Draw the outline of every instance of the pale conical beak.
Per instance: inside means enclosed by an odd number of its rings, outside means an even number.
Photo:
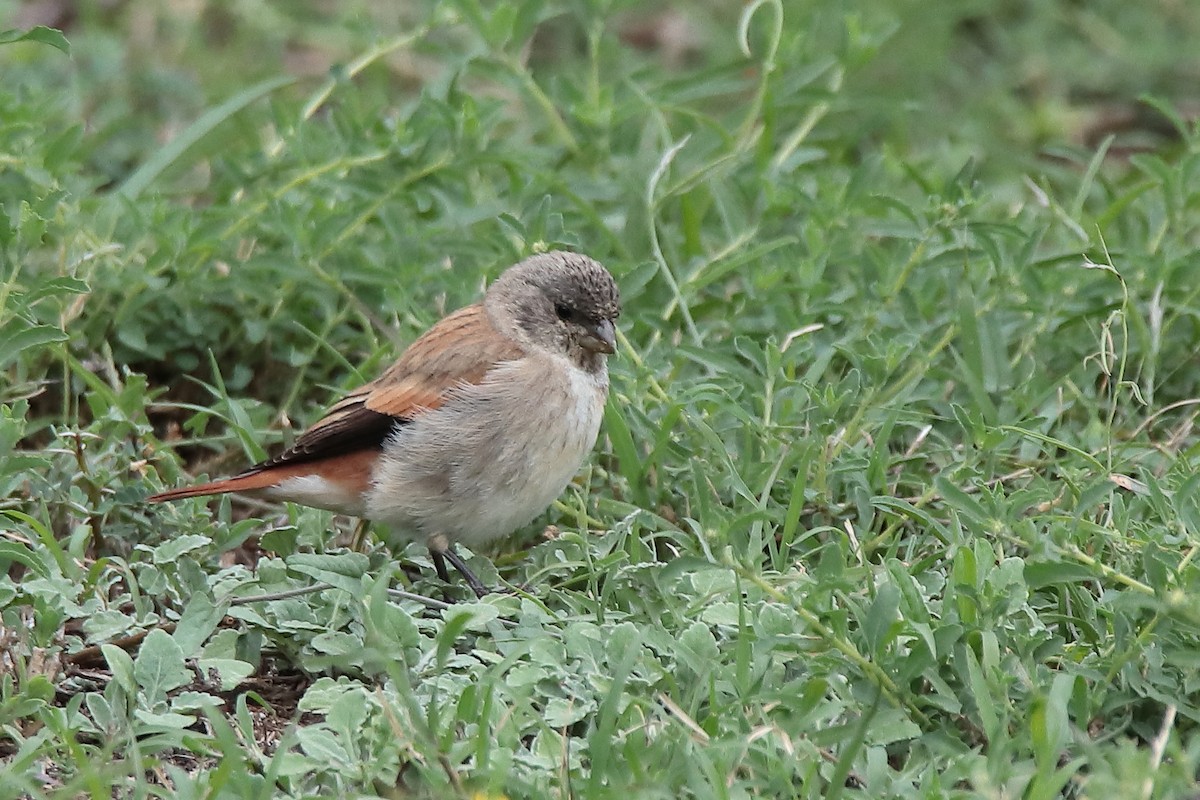
[[[615,329],[611,320],[603,320],[593,325],[588,327],[586,332],[580,339],[580,346],[592,352],[611,354],[615,352],[616,341],[615,336]]]

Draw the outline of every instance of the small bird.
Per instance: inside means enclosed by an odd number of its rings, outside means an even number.
[[[424,541],[440,577],[448,582],[445,561],[450,561],[480,598],[488,591],[453,548],[459,541],[472,548],[508,534],[532,521],[564,490],[596,442],[608,390],[607,355],[615,352],[615,321],[620,311],[619,291],[613,277],[600,263],[582,254],[558,251],[533,256],[507,269],[488,289],[482,301],[453,312],[424,333],[380,377],[347,394],[287,450],[232,477],[166,491],[147,498],[152,503],[204,495],[249,493],[368,519],[392,527],[397,541]]]

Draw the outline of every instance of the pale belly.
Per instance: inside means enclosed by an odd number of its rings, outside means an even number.
[[[438,536],[473,547],[508,534],[529,523],[560,495],[593,448],[600,425],[607,388],[607,374],[590,375],[560,359],[552,364],[533,362],[502,366],[480,385],[465,388],[439,409],[425,413],[405,426],[386,444],[371,489],[366,498],[365,516],[392,526],[395,538],[425,540]]]

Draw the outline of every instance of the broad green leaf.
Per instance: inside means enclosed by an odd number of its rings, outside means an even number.
[[[321,727],[313,726],[299,728],[296,734],[301,748],[305,754],[335,768],[350,763],[350,754],[339,739],[331,732]]]
[[[114,681],[131,697],[136,696],[138,685],[135,675],[135,666],[133,660],[126,651],[112,644],[105,643],[100,645],[101,650],[105,658]]]
[[[455,604],[452,609],[445,612],[447,625],[461,626],[464,630],[482,632],[488,630],[488,624],[499,617],[499,610],[494,605],[484,602],[465,602]]]
[[[157,728],[178,729],[188,728],[197,721],[193,716],[169,712],[155,712],[139,708],[134,711],[134,715],[140,721],[146,724]]]
[[[339,656],[347,656],[361,654],[363,649],[363,642],[361,638],[339,631],[333,631],[316,635],[311,641],[311,646],[317,651],[328,655]]]
[[[145,637],[133,666],[134,677],[148,703],[153,704],[165,698],[168,692],[187,684],[196,677],[184,664],[184,653],[173,637],[161,629],[154,629]]]
[[[224,606],[215,606],[207,595],[197,594],[189,600],[172,635],[184,656],[190,658],[199,653],[205,642],[217,627],[224,613]]]
[[[0,45],[24,41],[38,42],[52,46],[70,56],[70,45],[62,32],[56,29],[39,25],[24,31],[13,29],[0,31]]]
[[[362,579],[369,567],[369,561],[366,555],[358,553],[323,554],[297,553],[287,557],[286,564],[289,569],[353,593],[362,591]]]
[[[69,338],[67,334],[55,326],[47,325],[32,325],[26,326],[6,325],[0,331],[0,367],[7,365],[17,358],[23,351],[53,343],[65,341]]]
[[[708,676],[719,663],[719,647],[708,625],[696,620],[682,632],[678,639],[678,648],[675,658],[698,676]]]
[[[211,538],[197,534],[181,534],[154,548],[153,560],[157,565],[170,564],[183,555],[201,548],[211,543]]]

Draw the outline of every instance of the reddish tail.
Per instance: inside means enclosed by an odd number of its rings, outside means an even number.
[[[276,487],[293,478],[317,478],[327,482],[323,502],[317,502],[311,491],[292,497],[282,496],[278,498],[357,515],[361,513],[363,497],[371,489],[375,466],[380,454],[377,449],[366,449],[315,460],[296,463],[271,463],[250,469],[232,477],[195,485],[176,488],[147,497],[147,502],[156,503],[191,497],[238,492],[251,492]]]
[[[275,472],[264,470],[246,473],[237,476],[196,485],[176,488],[146,498],[146,502],[155,503],[199,496],[259,490],[271,487],[279,483],[281,476]]]

